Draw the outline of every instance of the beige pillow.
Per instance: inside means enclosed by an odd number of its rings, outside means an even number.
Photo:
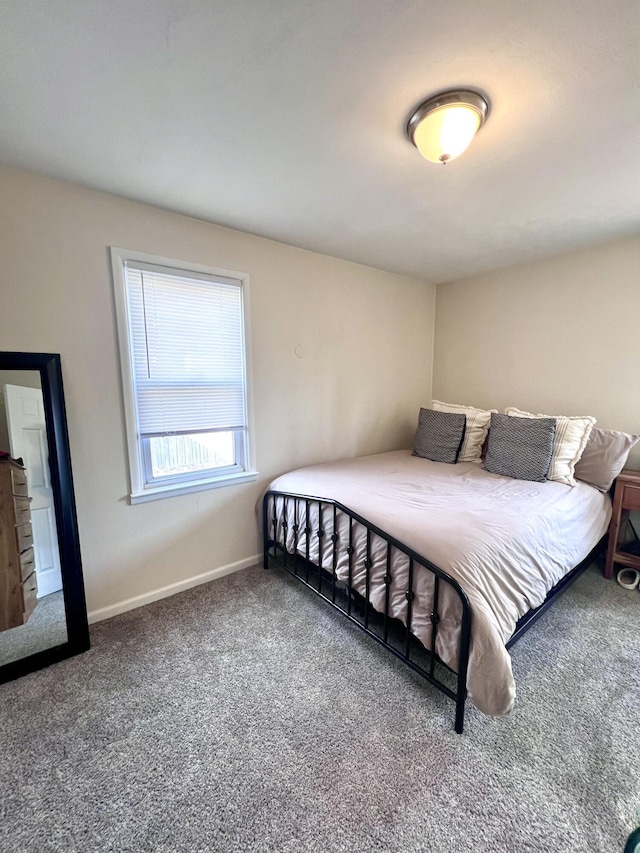
[[[540,418],[555,418],[557,423],[552,456],[547,479],[563,483],[572,486],[576,485],[575,475],[575,467],[585,448],[596,419],[590,416],[577,417],[555,416],[540,414],[535,415],[512,407],[505,409],[505,414],[517,417]]]
[[[630,451],[640,439],[640,436],[593,427],[590,436],[582,456],[575,466],[575,477],[593,486],[600,491],[607,492],[611,487],[614,480],[623,469]]]
[[[432,409],[437,411],[464,414],[466,418],[466,429],[462,445],[457,462],[481,462],[481,451],[488,432],[492,412],[498,414],[497,410],[484,410],[469,406],[445,403],[437,400],[432,400]]]

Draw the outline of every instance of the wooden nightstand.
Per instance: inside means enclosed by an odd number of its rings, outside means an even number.
[[[616,478],[613,502],[613,510],[610,524],[607,554],[604,577],[611,579],[614,563],[619,563],[623,566],[634,568],[640,570],[640,556],[620,550],[630,511],[640,511],[640,471],[623,470],[620,475]]]

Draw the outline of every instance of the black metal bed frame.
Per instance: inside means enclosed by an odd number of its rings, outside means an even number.
[[[472,617],[471,607],[466,593],[457,581],[434,564],[352,510],[337,501],[309,496],[269,490],[263,498],[263,526],[264,568],[268,569],[271,561],[301,582],[444,694],[455,701],[455,731],[462,734],[467,693],[466,687]],[[444,664],[435,651],[440,615],[438,611],[441,583],[447,584],[458,598],[461,608],[460,635],[456,668]],[[430,652],[411,632],[415,568],[434,574]],[[555,585],[541,605],[525,614],[517,623],[515,631],[506,644],[507,650],[531,627],[559,595],[563,593],[591,563],[606,541],[606,535],[585,559]],[[392,548],[408,558],[407,610],[406,620],[401,622],[389,615]],[[370,605],[370,572],[372,565],[371,539],[374,534],[386,543],[385,608],[381,614]],[[332,526],[330,564],[324,567],[322,540],[325,535],[323,520],[327,511],[331,514]],[[361,596],[352,586],[353,570],[358,560],[365,570],[365,595]],[[354,521],[366,531],[366,553],[358,555],[353,543]],[[341,546],[348,556],[348,579],[346,583],[337,578],[336,569]],[[337,512],[348,518],[348,542],[342,542],[337,531]],[[293,553],[286,549],[286,537],[289,526],[288,503],[293,501]],[[436,663],[455,676],[457,689],[450,688],[436,673]],[[310,536],[318,538],[319,565],[310,560]],[[313,506],[317,507],[318,525],[314,532],[307,523]],[[420,650],[420,657],[428,656],[428,669],[421,666],[415,658],[416,644]],[[403,633],[399,647],[390,641],[392,626],[396,629],[394,635],[397,641],[398,629]],[[298,553],[298,541],[304,535],[304,557]],[[285,546],[278,540],[278,526],[284,531]],[[282,508],[279,516],[277,507],[279,498]]]

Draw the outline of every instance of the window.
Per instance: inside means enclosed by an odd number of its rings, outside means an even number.
[[[112,256],[131,477],[131,502],[137,502],[187,491],[192,491],[256,479],[257,473],[251,470],[246,345],[248,276],[112,248]]]

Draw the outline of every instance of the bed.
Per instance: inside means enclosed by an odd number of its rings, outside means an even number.
[[[448,464],[415,457],[408,449],[308,467],[281,476],[272,483],[263,500],[264,565],[277,564],[308,586],[456,703],[455,730],[462,733],[467,696],[485,714],[502,715],[510,712],[516,699],[509,648],[556,597],[589,564],[605,537],[611,513],[611,499],[582,481],[571,487],[555,481],[529,482],[491,473],[471,461]]]

